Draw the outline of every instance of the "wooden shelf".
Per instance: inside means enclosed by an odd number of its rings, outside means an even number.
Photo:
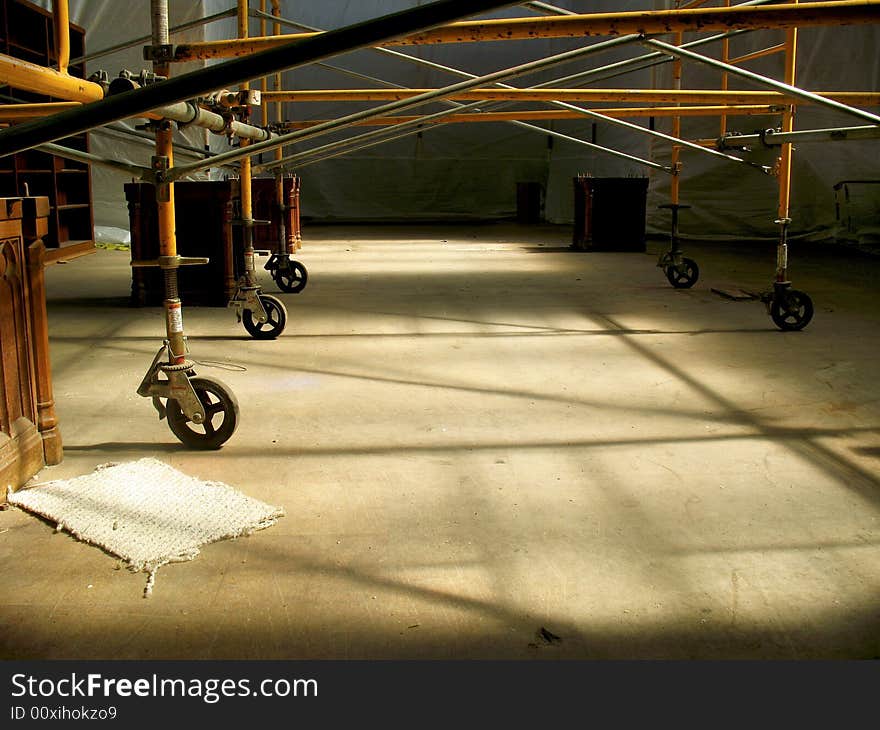
[[[60,247],[46,250],[45,260],[47,265],[57,263],[60,261],[66,261],[97,252],[93,240],[71,240],[66,242]]]
[[[47,250],[46,260],[51,263],[93,252],[95,248],[91,204],[91,181],[89,165],[69,161],[38,150],[28,150],[5,159],[10,166],[0,169],[0,193],[14,197],[22,196],[27,191],[30,195],[47,197],[49,201],[48,232],[42,237]],[[26,0],[0,0],[0,47],[14,57],[44,66],[58,61],[52,13]],[[85,50],[85,30],[71,23],[70,28],[71,56],[81,56]],[[80,151],[89,151],[88,135],[81,133],[59,141],[61,145]],[[19,98],[38,103],[53,101],[50,97],[23,89],[13,92]],[[83,63],[69,67],[72,76],[82,76],[85,68]]]

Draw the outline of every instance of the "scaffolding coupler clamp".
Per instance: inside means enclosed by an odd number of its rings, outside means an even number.
[[[172,44],[155,44],[157,45],[145,46],[143,49],[143,56],[145,60],[160,63],[168,63],[174,60],[176,53],[176,47]]]
[[[156,196],[157,202],[170,202],[171,198],[171,193],[170,182],[165,180],[165,176],[170,167],[170,160],[168,156],[154,155],[151,159],[151,172],[153,181],[156,191]],[[167,122],[151,122],[152,125],[157,125],[168,124]],[[155,130],[162,128],[154,126]]]
[[[161,256],[156,259],[142,260],[133,260],[130,264],[132,268],[139,268],[156,267],[164,269],[175,269],[181,266],[209,264],[210,260],[208,257],[188,257],[176,255],[172,256]]]
[[[271,225],[271,220],[252,219],[236,218],[230,221],[230,225],[238,225],[246,227],[251,227],[259,225]]]

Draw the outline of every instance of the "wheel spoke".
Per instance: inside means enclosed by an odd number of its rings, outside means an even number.
[[[205,411],[207,416],[212,416],[223,411],[223,403],[219,401],[215,403],[205,406]]]
[[[216,432],[214,427],[210,416],[205,418],[206,419],[202,425],[203,425],[206,437],[211,438]]]

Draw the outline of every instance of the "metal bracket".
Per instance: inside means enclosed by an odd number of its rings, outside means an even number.
[[[209,264],[210,260],[208,257],[186,257],[175,255],[173,256],[162,256],[156,259],[131,261],[130,266],[143,268],[152,267],[157,267],[165,269],[173,269],[181,266]]]
[[[290,254],[286,253],[271,253],[269,260],[264,264],[264,269],[271,272],[280,271],[289,271],[291,261]]]
[[[110,86],[109,75],[105,70],[98,70],[90,75],[87,80],[93,83],[95,83],[101,86],[106,94]]]
[[[154,185],[156,189],[156,196],[157,202],[170,202],[171,198],[171,192],[170,183],[164,181],[165,176],[170,167],[170,159],[166,156],[153,156],[151,159],[151,170],[154,177]]]
[[[183,367],[173,370],[163,370],[163,358],[167,357],[169,344],[166,340],[155,356],[137,390],[138,395],[151,398],[161,421],[166,415],[166,407],[160,399],[171,399],[177,401],[186,417],[196,424],[204,423],[206,416],[204,406],[195,391],[189,379],[194,372],[191,363],[186,363]],[[159,379],[159,372],[164,372],[166,379]]]
[[[229,221],[231,225],[238,225],[248,227],[259,225],[271,225],[271,220],[248,219],[240,218],[236,218]]]
[[[143,49],[143,56],[145,60],[161,63],[165,63],[173,61],[175,56],[176,48],[173,44],[157,44],[159,45],[145,46]]]
[[[251,311],[253,317],[258,323],[263,324],[268,321],[268,315],[259,297],[262,290],[260,286],[251,286],[239,285],[227,306],[235,309],[237,320],[240,323],[243,310]]]

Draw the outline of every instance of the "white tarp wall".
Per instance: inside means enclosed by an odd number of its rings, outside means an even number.
[[[546,186],[546,219],[559,223],[571,222],[573,215],[572,177],[583,172],[597,176],[650,176],[649,230],[667,231],[669,214],[655,209],[668,200],[669,176],[618,158],[505,123],[447,125],[297,170],[303,178],[303,216],[326,220],[484,218],[512,216],[516,208],[516,182],[535,181]],[[824,237],[837,233],[868,242],[880,235],[880,185],[850,185],[851,199],[842,216],[852,218],[848,234],[836,220],[834,185],[843,180],[880,180],[879,141],[801,144],[795,151],[792,209],[793,233]],[[693,206],[681,218],[683,235],[738,239],[776,236],[776,180],[739,165],[687,150],[683,151],[682,202]],[[880,86],[880,27],[867,26],[802,29],[799,42],[798,85],[809,90],[878,90]],[[404,52],[480,75],[579,46],[580,41],[569,39],[537,40],[399,48]],[[149,33],[149,3],[112,0],[71,0],[71,19],[87,29],[87,50],[96,50]],[[326,0],[320,2],[282,1],[283,17],[327,30],[413,6],[417,0]],[[408,87],[427,88],[452,84],[460,78],[364,50],[329,59],[328,63]],[[96,224],[126,227],[127,216],[122,189],[124,176],[93,168]],[[668,163],[669,145],[637,133],[600,122],[596,129],[598,144]],[[382,87],[313,65],[283,74],[286,89]],[[635,44],[509,82],[515,86],[528,86],[646,52]],[[590,85],[629,88],[671,88],[671,68],[668,64]],[[122,138],[92,135],[93,152],[145,164],[151,148]],[[171,0],[171,25],[231,8],[233,0]],[[669,7],[668,0],[622,3],[611,0],[559,0],[556,4],[582,13]],[[814,106],[800,106],[795,129],[861,125],[865,122]],[[341,116],[362,107],[352,103],[305,104],[285,104],[287,119],[323,119]],[[93,61],[88,70],[106,69],[112,78],[123,68],[137,71],[148,66],[139,47]],[[781,43],[784,31],[758,31],[731,41],[732,56]],[[685,62],[682,88],[719,88],[720,72],[703,65]],[[232,17],[172,38],[172,42],[235,37],[236,25]],[[717,118],[688,118],[682,124],[686,138],[716,138],[720,132]],[[545,127],[586,140],[593,138],[591,119],[544,122]],[[778,125],[777,117],[729,117],[728,130],[746,133]],[[783,59],[781,54],[751,62],[747,68],[781,80]],[[374,128],[360,127],[286,148],[286,155]],[[200,147],[206,141],[206,132],[187,129],[186,138]],[[765,149],[749,159],[771,165],[777,153]],[[491,17],[536,15],[524,8],[510,8]],[[757,89],[755,85],[731,77],[730,88]],[[211,134],[211,146],[218,150],[228,149],[226,140]],[[703,46],[699,52],[718,57],[721,44]],[[405,114],[447,109],[439,102]],[[657,119],[657,130],[669,131],[669,120]],[[259,21],[251,20],[251,35],[259,34]],[[177,65],[173,71],[180,74],[195,65]]]

